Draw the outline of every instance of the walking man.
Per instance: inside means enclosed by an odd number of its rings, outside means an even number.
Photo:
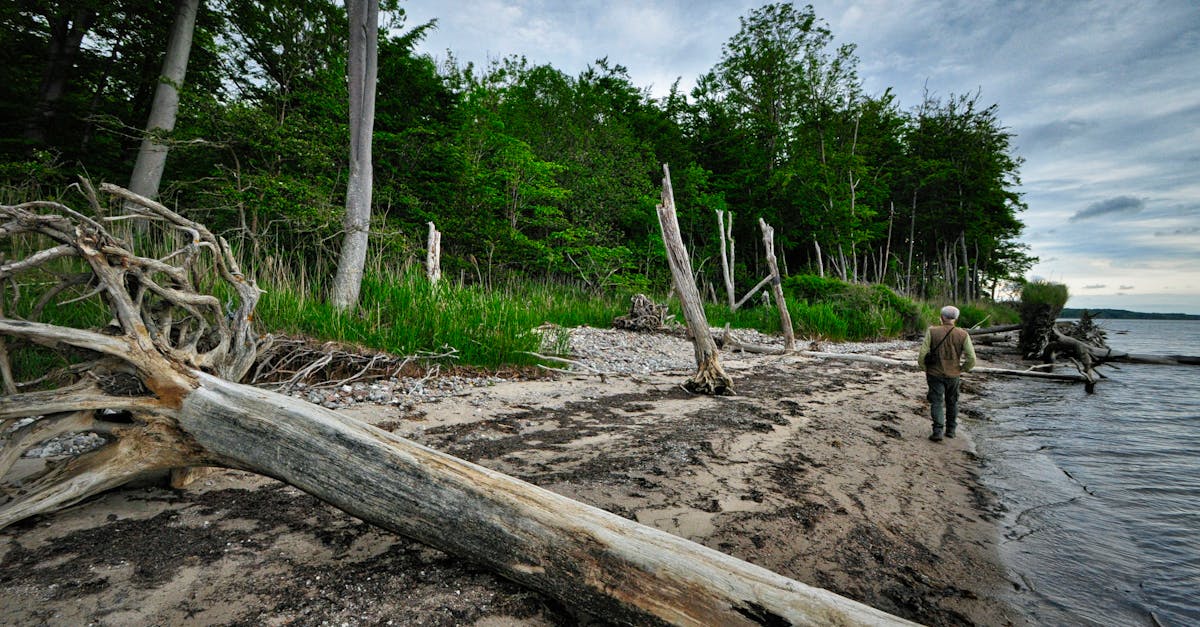
[[[935,442],[942,442],[943,436],[952,438],[956,436],[957,416],[957,407],[961,374],[974,368],[976,361],[975,353],[968,332],[955,326],[959,315],[959,310],[953,306],[945,306],[940,313],[940,325],[928,327],[918,354],[918,365],[925,371],[932,419],[932,433],[928,439]]]

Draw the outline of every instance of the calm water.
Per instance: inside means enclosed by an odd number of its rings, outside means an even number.
[[[985,465],[983,478],[1006,506],[1002,552],[1013,579],[1021,584],[1012,599],[1035,624],[1078,625],[1200,625],[1200,366],[1120,365],[1120,370],[1101,368],[1109,378],[1098,383],[1095,394],[1087,396],[1082,385],[1054,384],[1027,380],[992,380],[984,396],[975,401],[985,418],[968,424]],[[1111,347],[1133,353],[1200,355],[1200,321],[1140,321],[1102,320]]]

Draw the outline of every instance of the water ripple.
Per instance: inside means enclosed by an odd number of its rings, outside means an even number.
[[[1164,625],[1200,624],[1200,454],[1200,378],[1195,367],[1123,366],[1088,396],[1079,388],[1024,381],[991,382],[978,403],[987,420],[970,423],[984,461],[983,478],[1007,506],[1002,553],[1011,568],[1025,584],[1014,600],[1036,624],[1146,625],[1151,614]],[[1109,339],[1115,347],[1132,352],[1170,354],[1200,354],[1200,322],[1158,321],[1119,321],[1129,334]]]

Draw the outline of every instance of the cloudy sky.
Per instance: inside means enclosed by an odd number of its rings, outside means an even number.
[[[838,43],[857,44],[861,77],[869,94],[891,87],[905,110],[918,105],[925,89],[940,97],[981,90],[981,102],[998,105],[1000,119],[1015,135],[1016,153],[1023,158],[1021,190],[1030,209],[1021,215],[1027,226],[1023,239],[1040,260],[1029,276],[1067,283],[1073,298],[1067,305],[1200,314],[1200,6],[1193,0],[1050,0],[813,0],[816,14],[828,23]],[[635,83],[663,96],[678,77],[685,91],[720,59],[722,45],[739,29],[738,19],[766,2],[739,0],[404,0],[410,23],[439,20],[420,50],[443,60],[448,49],[462,62],[484,63],[514,53],[574,75],[601,56],[627,67]]]

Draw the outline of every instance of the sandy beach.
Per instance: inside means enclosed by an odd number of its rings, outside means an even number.
[[[956,439],[929,443],[923,374],[914,370],[791,355],[722,353],[722,363],[736,383],[735,397],[692,396],[679,386],[690,373],[678,360],[662,359],[646,371],[492,380],[445,395],[402,403],[357,403],[341,411],[389,431],[889,612],[927,625],[1022,625],[1022,618],[1000,598],[1012,586],[998,560],[995,500],[977,484],[978,463],[971,438],[972,395],[981,381],[964,379],[965,424]],[[184,491],[150,485],[119,489],[56,514],[27,520],[0,532],[0,625],[569,625],[592,620],[461,559],[377,529],[272,479],[219,469]],[[691,357],[691,345],[674,335],[620,337],[623,343],[649,342],[663,355]],[[894,342],[871,351],[886,357],[915,361],[915,344]]]

